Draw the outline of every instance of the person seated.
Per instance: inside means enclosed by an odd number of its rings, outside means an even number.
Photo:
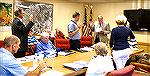
[[[94,48],[97,55],[98,56],[93,56],[95,57],[91,60],[90,61],[88,65],[88,70],[87,68],[86,76],[104,76],[108,73],[107,72],[115,70],[114,69],[113,62],[111,58],[113,58],[109,55],[108,54],[109,50],[108,52],[107,47],[105,43],[101,42],[100,42],[96,44]]]
[[[35,36],[34,37],[32,32],[34,31],[30,30],[28,34],[28,45],[33,45],[38,43],[38,41]]]
[[[13,54],[17,53],[17,52],[20,47],[19,44],[20,46],[20,39],[16,36],[13,35],[5,37],[4,42],[4,48],[0,48],[0,76],[30,76],[34,75],[35,76],[39,76],[40,73],[42,69],[46,67],[46,64],[44,63],[40,63],[38,67],[34,70],[32,71],[28,71],[24,70],[24,69],[13,55]]]
[[[43,32],[41,36],[41,40],[37,43],[36,48],[36,53],[39,54],[44,54],[45,57],[49,55],[56,54],[56,48],[49,39],[49,33],[45,32]]]
[[[36,43],[37,45],[38,41],[35,36],[34,37],[31,29],[28,34],[28,49],[26,53],[24,54],[29,55],[31,55],[35,53]]]

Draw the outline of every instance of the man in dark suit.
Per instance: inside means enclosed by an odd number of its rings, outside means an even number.
[[[15,53],[15,57],[21,57],[25,56],[25,51],[27,51],[28,41],[26,40],[28,40],[27,36],[28,38],[28,33],[30,29],[31,29],[34,24],[32,21],[33,20],[32,17],[34,16],[29,16],[29,23],[26,25],[23,24],[22,19],[25,13],[24,13],[23,9],[19,9],[14,12],[14,13],[16,17],[13,19],[12,28],[12,34],[18,37],[21,41],[20,48],[16,54]]]

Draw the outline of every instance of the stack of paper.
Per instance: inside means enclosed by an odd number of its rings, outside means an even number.
[[[33,61],[33,60],[25,58],[26,57],[21,57],[23,58],[17,58],[17,61],[20,63],[24,63],[28,62]]]
[[[80,48],[80,50],[85,51],[89,52],[87,51],[93,51],[94,49],[90,47],[83,47],[85,48]]]
[[[88,62],[80,60],[81,61],[76,61],[72,63],[65,63],[64,66],[65,67],[75,71],[77,71],[83,68],[86,68],[88,66]]]
[[[69,54],[69,52],[67,53],[63,51],[57,53],[60,55],[61,55],[65,56]]]
[[[75,53],[76,52],[69,51],[67,52],[65,51],[61,51],[57,53],[60,55],[65,56]]]

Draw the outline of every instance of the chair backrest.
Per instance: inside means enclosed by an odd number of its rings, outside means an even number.
[[[70,48],[70,46],[69,39],[57,39],[56,37],[55,42],[55,44],[56,48],[60,48],[64,50],[69,50]]]
[[[4,46],[4,41],[2,40],[0,40],[0,48]]]
[[[80,43],[81,47],[87,46],[91,46],[92,44],[92,36],[81,36]]]
[[[117,70],[112,71],[107,73],[107,76],[132,76],[133,72],[134,72],[135,66],[131,65],[127,66],[124,68]]]

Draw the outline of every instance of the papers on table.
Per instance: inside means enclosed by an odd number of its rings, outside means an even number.
[[[63,76],[64,74],[65,73],[54,70],[50,70],[48,71],[43,73],[39,76]]]
[[[61,51],[57,53],[60,55],[65,56],[75,53],[76,52],[69,51],[67,52],[65,51]]]
[[[33,60],[25,58],[26,57],[21,57],[23,58],[17,58],[17,61],[20,63],[24,63],[28,62],[33,61]]]
[[[85,48],[80,48],[80,50],[85,51],[89,52],[87,51],[93,51],[94,49],[90,47],[83,47]]]
[[[31,55],[29,56],[25,56],[26,59],[34,60],[35,55]]]
[[[69,52],[67,53],[63,51],[57,53],[60,55],[61,55],[65,56],[69,54]]]
[[[72,63],[66,63],[65,62],[64,67],[71,69],[75,71],[77,71],[88,66],[88,62],[80,60],[81,61],[76,61]]]

